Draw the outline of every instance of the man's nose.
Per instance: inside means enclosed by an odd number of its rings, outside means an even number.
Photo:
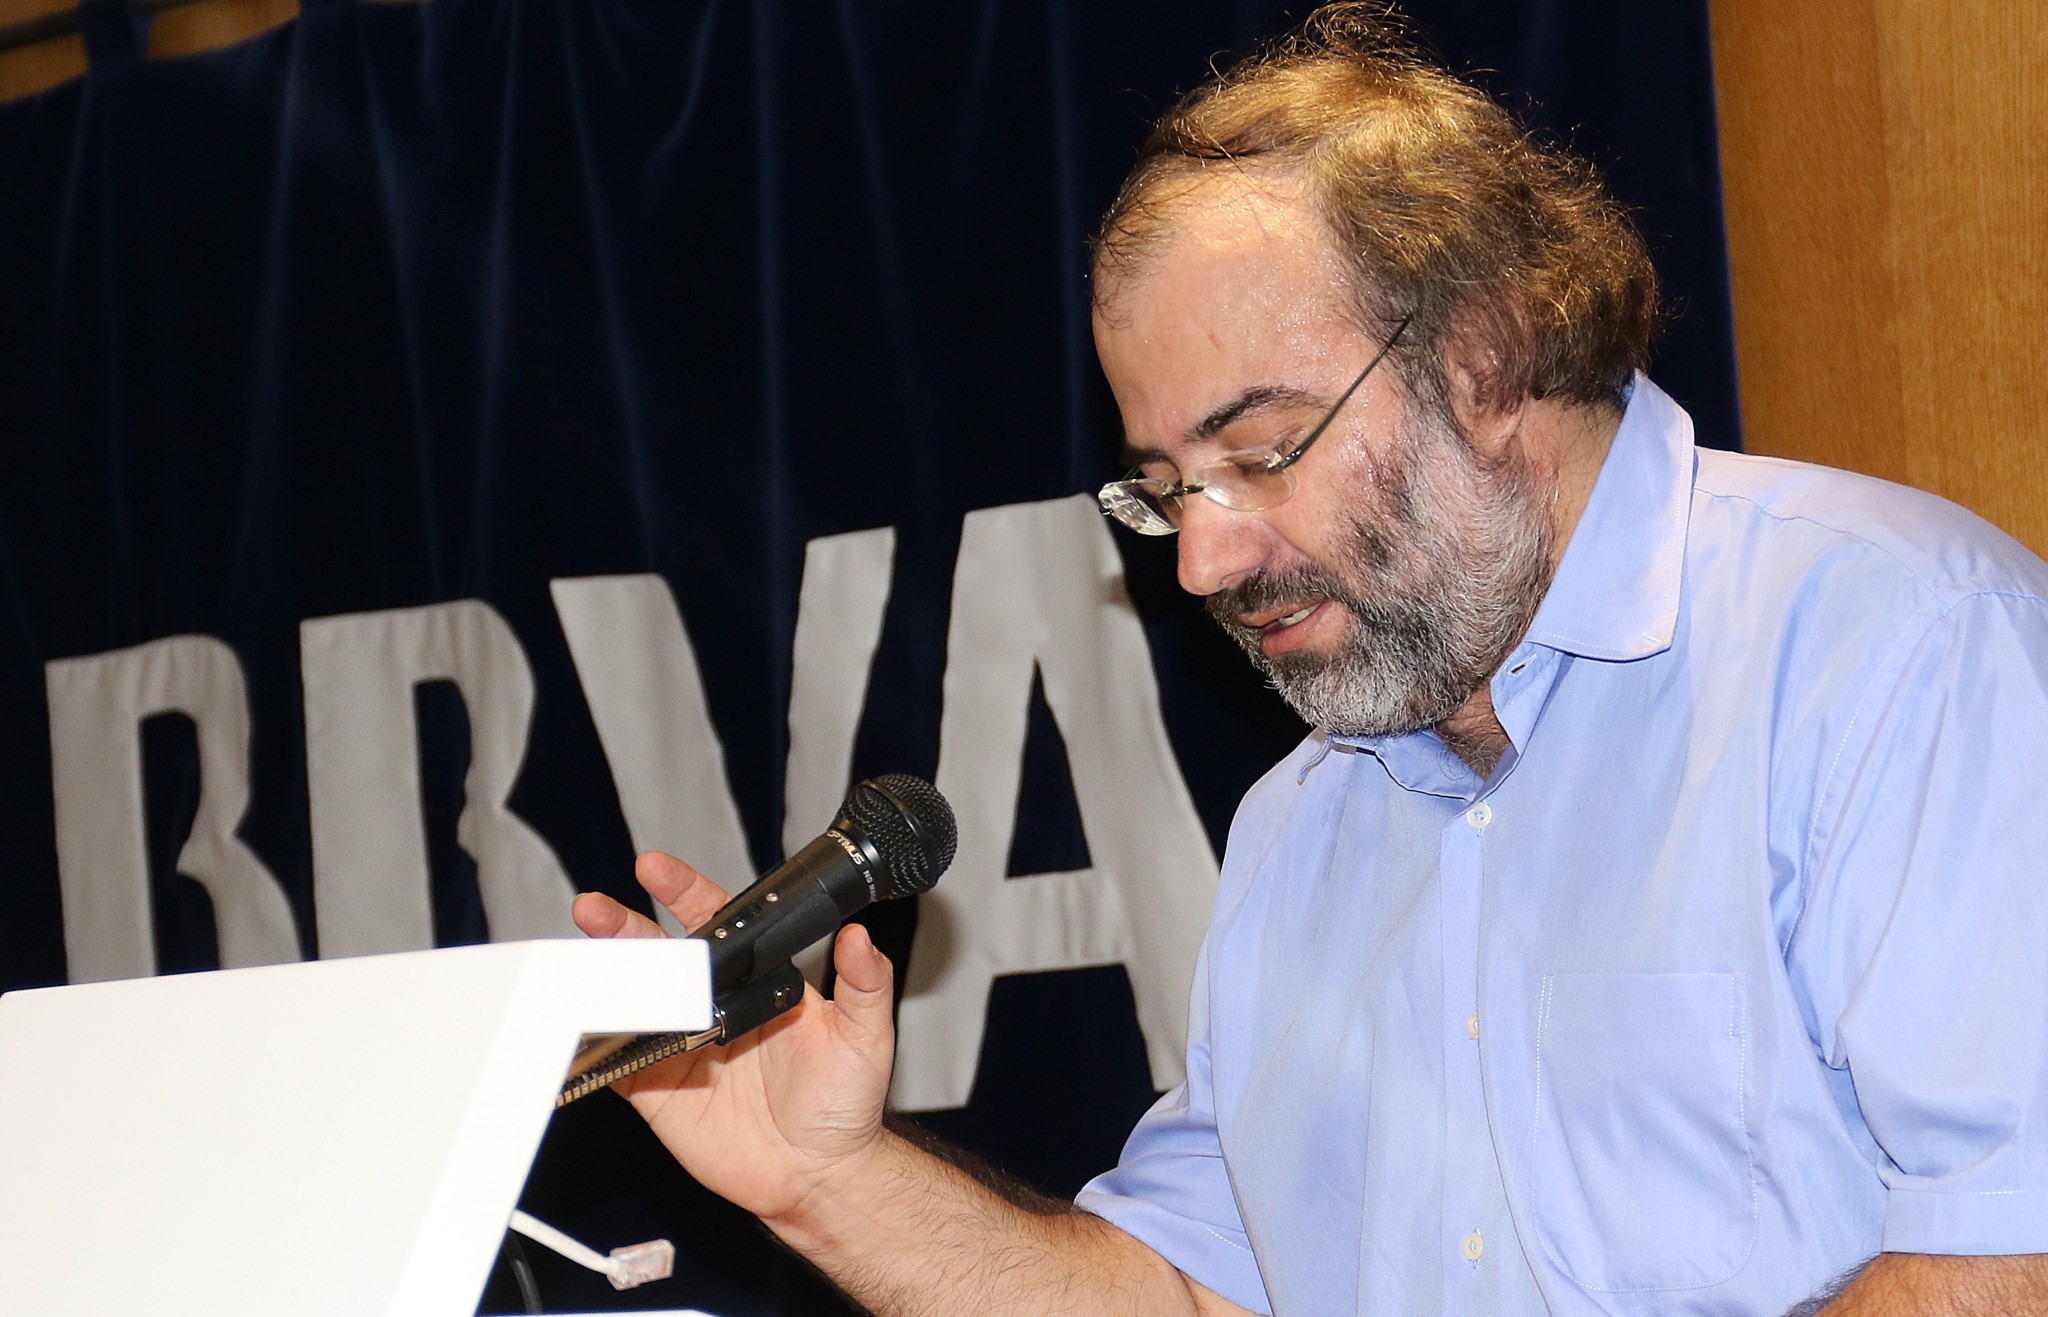
[[[1256,514],[1232,511],[1198,495],[1185,501],[1177,542],[1179,583],[1191,594],[1205,597],[1235,584],[1263,564],[1269,551],[1267,530]]]

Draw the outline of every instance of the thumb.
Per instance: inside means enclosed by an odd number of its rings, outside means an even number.
[[[893,1031],[893,968],[889,960],[878,951],[864,925],[853,923],[841,929],[834,946],[835,981],[833,998],[847,1027],[869,1042],[889,1042]]]

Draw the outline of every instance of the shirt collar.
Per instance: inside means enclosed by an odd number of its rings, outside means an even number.
[[[1525,638],[1527,642],[1583,657],[1617,661],[1639,659],[1667,650],[1675,634],[1696,459],[1691,420],[1675,402],[1644,375],[1635,376],[1625,414],[1551,584]]]

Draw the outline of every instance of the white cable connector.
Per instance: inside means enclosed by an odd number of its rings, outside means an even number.
[[[509,1223],[511,1229],[573,1262],[607,1276],[615,1289],[624,1290],[652,1281],[668,1278],[673,1272],[675,1249],[670,1240],[660,1239],[613,1249],[607,1257],[523,1211],[514,1210]]]

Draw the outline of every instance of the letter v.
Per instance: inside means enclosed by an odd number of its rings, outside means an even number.
[[[754,872],[693,648],[671,589],[658,574],[636,574],[553,580],[550,591],[616,785],[634,849],[676,853],[733,891],[751,882]],[[794,645],[789,713],[790,743],[785,778],[784,850],[794,849],[826,826],[849,781],[852,750],[889,594],[895,531],[883,528],[812,540],[808,545]],[[673,933],[680,931],[664,910],[658,916]]]

